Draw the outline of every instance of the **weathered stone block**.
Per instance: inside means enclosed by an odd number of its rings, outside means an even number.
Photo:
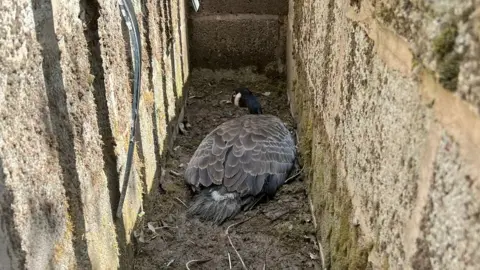
[[[154,147],[155,143],[162,145],[167,138],[168,125],[175,126],[175,121],[165,122],[155,128],[157,122],[156,108],[167,106],[172,118],[182,110],[183,87],[188,75],[186,28],[184,10],[185,1],[173,1],[170,6],[157,9],[154,1],[149,1],[147,10],[134,0],[142,34],[150,32],[154,35],[142,35],[143,52],[142,89],[144,94],[140,106],[140,120],[137,150],[120,222],[114,224],[113,215],[118,205],[130,134],[132,96],[130,77],[131,73],[128,37],[118,6],[118,1],[83,1],[70,3],[43,1],[32,3],[28,1],[0,4],[1,21],[4,26],[5,35],[0,36],[0,117],[0,214],[2,222],[0,253],[3,268],[52,269],[114,269],[131,266],[132,245],[131,238],[143,201],[144,184],[150,190],[153,186],[161,149]],[[152,45],[158,39],[166,41],[168,32],[157,33],[159,20],[175,29],[173,49],[169,51],[161,44],[152,56]],[[163,81],[160,77],[168,75],[171,87],[163,89],[168,100],[159,100],[154,92]],[[159,62],[163,69],[150,72],[153,62]],[[166,12],[172,14],[173,22],[164,22]],[[119,264],[119,255],[124,260]]]
[[[285,39],[280,33],[280,26],[283,22],[282,17],[275,16],[251,15],[229,15],[198,17],[192,19],[191,29],[190,48],[191,62],[194,67],[219,68],[237,68],[243,66],[254,65],[262,69],[269,63],[275,61],[279,58],[284,59],[284,47]]]
[[[62,84],[62,77],[58,77],[59,63],[53,61],[48,65],[43,60],[42,50],[52,52],[50,48],[45,48],[46,38],[53,36],[52,6],[45,6],[41,9],[34,9],[29,1],[0,2],[0,20],[4,30],[0,38],[0,197],[0,209],[2,228],[0,234],[6,241],[2,243],[0,257],[2,268],[11,269],[45,269],[76,268],[78,257],[73,245],[72,219],[69,213],[69,205],[64,186],[68,180],[74,164],[61,163],[63,158],[67,156],[66,151],[74,149],[61,149],[62,144],[58,142],[60,137],[67,134],[55,134],[69,121],[62,121],[60,116],[66,116],[64,89],[54,87]],[[41,37],[43,28],[50,27],[51,31],[45,31]],[[57,84],[52,86],[52,80],[58,80]],[[57,100],[51,100],[56,93]],[[52,58],[58,60],[58,46],[56,58]],[[52,104],[58,105],[52,109]]]
[[[472,30],[478,22],[470,2],[454,1],[427,2],[425,6],[400,4],[394,1],[383,1],[373,5],[371,1],[309,1],[291,3],[289,33],[289,46],[294,55],[288,61],[288,70],[296,73],[287,77],[294,113],[297,117],[303,161],[309,173],[310,193],[316,218],[320,223],[317,233],[324,248],[327,266],[333,269],[477,269],[480,265],[480,255],[472,251],[480,247],[480,229],[478,222],[480,163],[478,156],[480,149],[480,119],[477,108],[476,80],[477,74],[471,71],[478,61],[478,40]],[[425,7],[435,11],[434,15],[424,11]]]

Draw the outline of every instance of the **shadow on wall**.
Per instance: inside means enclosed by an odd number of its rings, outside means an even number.
[[[14,199],[12,192],[5,188],[5,178],[2,158],[0,158],[0,261],[5,269],[20,269],[22,265],[24,265],[25,252],[21,248],[21,239],[15,228],[13,217],[14,215],[12,207]]]
[[[163,8],[157,1],[157,12],[161,17],[165,18],[164,24],[160,22],[160,32],[161,44],[166,44],[166,48],[163,48],[166,52],[167,57],[170,58],[172,70],[171,75],[167,76],[168,71],[165,61],[161,61],[162,82],[163,100],[163,110],[165,114],[167,132],[165,138],[159,138],[159,129],[157,120],[160,116],[158,114],[159,110],[154,109],[151,114],[153,120],[153,133],[155,152],[157,165],[154,176],[153,186],[157,186],[157,191],[161,193],[165,192],[162,187],[161,178],[164,173],[162,167],[165,163],[167,156],[172,153],[172,145],[177,132],[177,128],[178,121],[183,121],[183,115],[179,115],[181,109],[185,107],[185,98],[188,94],[187,91],[189,84],[189,78],[185,78],[184,69],[184,63],[183,54],[181,54],[180,64],[181,80],[184,83],[182,87],[182,97],[179,97],[177,91],[177,81],[175,80],[177,71],[175,62],[176,56],[173,46],[173,34],[175,30],[180,37],[183,36],[179,22],[177,29],[173,29],[172,12],[172,0],[163,1]],[[172,86],[175,103],[174,106],[176,113],[175,117],[169,116],[169,107],[173,105],[169,103],[167,98],[168,94],[167,80],[168,76],[172,81]],[[154,89],[153,69],[150,65],[148,74],[149,82],[149,88]],[[145,8],[144,15],[145,13],[144,23],[146,30],[146,35],[149,35],[148,18],[148,9]],[[148,60],[152,59],[152,49],[149,41],[147,44]],[[180,22],[180,5],[177,5],[177,21]],[[182,39],[177,40],[180,44],[180,48],[183,48]],[[163,140],[163,147],[159,146]],[[160,149],[164,150],[160,154]]]
[[[95,75],[92,85],[96,108],[96,113],[97,121],[103,144],[103,149],[104,170],[107,178],[110,195],[110,200],[112,213],[116,213],[117,208],[120,197],[119,180],[119,174],[116,168],[117,164],[117,158],[114,151],[115,143],[111,127],[110,127],[108,106],[107,102],[105,84],[105,76],[103,68],[103,60],[101,56],[100,39],[98,32],[98,19],[100,16],[100,7],[98,1],[93,1],[81,0],[80,5],[81,9],[85,11],[85,19],[86,27],[84,31],[84,36],[88,46],[89,54],[90,73]]]
[[[104,165],[104,172],[107,178],[107,184],[109,193],[112,216],[115,223],[116,238],[120,248],[120,254],[125,254],[127,249],[123,223],[116,221],[116,214],[121,195],[120,188],[120,175],[117,169],[117,157],[115,153],[115,141],[110,123],[110,118],[107,100],[105,81],[105,73],[103,67],[103,60],[101,56],[101,51],[100,38],[98,30],[98,20],[100,16],[100,5],[97,1],[80,0],[80,9],[84,11],[84,37],[87,42],[87,46],[89,53],[90,74],[95,75],[92,83],[93,93],[96,109],[96,115],[98,126],[102,141],[102,153]],[[126,46],[126,54],[130,52],[128,33],[127,28],[123,25],[122,31]],[[124,266],[125,262],[120,256],[120,264]],[[130,74],[133,74],[130,60]]]
[[[141,30],[144,34],[142,41],[145,46],[143,64],[148,70],[142,77],[148,81],[141,91],[142,95],[153,88],[163,92],[163,105],[158,99],[146,118],[153,121],[153,130],[141,130],[137,121],[136,148],[141,163],[144,163],[143,147],[152,147],[143,145],[141,132],[153,132],[153,145],[156,162],[153,185],[159,188],[149,192],[164,192],[160,182],[164,173],[162,169],[171,150],[178,127],[178,120],[182,121],[186,92],[189,84],[185,78],[183,57],[186,52],[177,52],[174,48],[183,48],[182,39],[174,40],[176,35],[182,37],[181,24],[177,23],[178,29],[174,29],[173,4],[171,0],[160,2],[153,0],[142,1],[142,19]],[[92,265],[88,256],[88,244],[84,235],[86,231],[82,199],[81,181],[76,168],[77,160],[74,144],[74,129],[68,109],[68,102],[61,65],[61,54],[55,30],[51,0],[31,1],[34,13],[36,37],[41,46],[43,59],[42,66],[45,84],[45,89],[48,100],[49,114],[45,120],[45,126],[50,127],[49,134],[55,141],[55,147],[58,152],[58,162],[61,167],[63,183],[69,206],[69,214],[74,225],[73,243],[77,267],[81,269],[90,269]],[[85,11],[84,24],[84,37],[87,43],[90,71],[93,76],[92,88],[96,109],[96,118],[103,145],[102,151],[105,174],[107,178],[111,208],[115,224],[120,256],[120,268],[127,268],[132,265],[133,247],[130,243],[134,243],[134,239],[125,239],[125,230],[122,220],[118,220],[115,216],[120,198],[119,177],[118,167],[120,167],[115,152],[115,141],[111,125],[106,93],[105,78],[98,25],[100,14],[100,6],[98,1],[80,0],[80,10]],[[150,39],[151,35],[149,19],[152,14],[159,17],[160,38],[164,48],[152,48]],[[128,32],[122,19],[123,37],[131,76],[132,72],[130,47]],[[153,62],[155,56],[165,54],[160,61],[161,85],[155,80]],[[135,168],[143,178],[144,187],[146,187],[145,168],[134,163]],[[158,121],[162,112],[165,112],[166,126]],[[176,12],[178,16],[176,20],[180,22],[180,7],[178,3]],[[170,115],[173,107],[176,115]],[[167,134],[163,139],[160,134]],[[167,132],[159,132],[164,128]],[[184,85],[177,85],[184,82]]]
[[[172,18],[172,1],[168,0],[161,3],[154,0],[146,0],[141,3],[142,21],[139,21],[140,31],[144,34],[142,40],[142,65],[147,68],[142,69],[142,80],[148,83],[142,83],[141,100],[153,89],[163,90],[163,105],[158,99],[151,110],[147,109],[149,116],[138,119],[135,137],[136,143],[136,150],[139,159],[134,162],[132,170],[136,170],[142,178],[145,195],[154,192],[164,192],[160,182],[163,174],[162,167],[171,149],[176,132],[180,110],[184,107],[185,100],[181,97],[185,96],[188,83],[184,83],[181,96],[177,92],[177,87],[182,87],[176,81],[178,69],[181,69],[181,83],[186,81],[182,57],[179,63],[175,63],[176,57],[174,31],[178,31],[176,35],[182,37],[180,23],[178,23],[178,29],[174,29]],[[103,63],[101,56],[101,49],[98,22],[100,6],[98,1],[81,0],[80,7],[86,12],[84,21],[87,27],[84,32],[85,38],[88,42],[89,58],[91,68],[90,73],[96,76],[93,82],[95,103],[97,108],[97,119],[102,137],[103,147],[104,170],[107,176],[111,207],[115,222],[121,257],[120,262],[121,267],[126,269],[132,266],[133,252],[133,247],[131,243],[135,243],[135,239],[125,239],[125,230],[123,220],[115,218],[120,197],[118,166],[121,167],[125,164],[119,164],[114,151],[115,143],[109,119],[108,108],[105,86]],[[158,190],[148,191],[146,187],[149,179],[145,179],[146,175],[145,166],[140,165],[145,163],[144,147],[153,147],[149,145],[144,145],[142,132],[152,132],[156,165],[153,182],[153,186],[157,186]],[[122,31],[130,79],[130,89],[133,89],[133,73],[129,33],[122,18]],[[166,48],[152,48],[151,41],[151,27],[157,26],[149,24],[151,16],[158,16],[164,19],[159,20],[160,38],[160,44],[166,44]],[[166,50],[166,57],[162,57],[160,62],[161,74],[161,86],[155,84],[153,61],[156,55],[163,55]],[[141,130],[141,120],[152,121],[152,130]],[[166,126],[159,126],[159,117],[158,112],[165,112]],[[166,128],[166,136],[161,138],[159,130]],[[167,96],[174,94],[174,103],[169,103]],[[177,20],[180,21],[180,6],[177,4]],[[168,115],[173,105],[175,115]],[[177,41],[183,49],[182,38]],[[148,201],[148,195],[144,200],[143,205]],[[167,64],[170,60],[171,71]],[[160,53],[154,53],[154,50],[160,50]],[[140,223],[138,218],[135,227]],[[167,88],[172,84],[172,89]]]
[[[76,170],[76,160],[73,137],[74,139],[73,128],[70,119],[67,107],[67,98],[63,80],[62,70],[60,62],[60,51],[55,32],[52,8],[52,4],[50,0],[45,0],[41,1],[32,1],[32,5],[34,14],[36,37],[41,46],[43,59],[42,66],[49,110],[49,119],[45,119],[45,126],[52,128],[50,136],[55,139],[59,162],[62,172],[63,182],[70,210],[69,212],[75,225],[74,238],[73,242],[75,255],[78,268],[87,269],[91,267],[87,251],[87,244],[86,239],[81,237],[85,232],[85,223],[81,199],[80,184],[79,176]]]

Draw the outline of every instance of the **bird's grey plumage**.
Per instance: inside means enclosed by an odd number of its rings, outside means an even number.
[[[236,214],[244,204],[251,201],[254,197],[265,194],[271,196],[275,194],[278,188],[282,185],[293,166],[296,152],[295,144],[289,131],[278,117],[270,115],[263,115],[249,114],[224,122],[208,134],[200,144],[189,162],[185,172],[185,181],[199,190],[206,188],[200,195],[206,195],[213,192],[216,197],[205,197],[194,202],[189,210],[189,214],[196,214],[219,223]],[[223,206],[219,202],[220,200],[227,207],[227,202],[231,202],[230,206],[235,205],[232,209],[216,209]]]

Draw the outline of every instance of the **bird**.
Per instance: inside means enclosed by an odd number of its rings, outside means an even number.
[[[247,108],[249,113],[239,117],[231,119],[214,128],[200,143],[187,165],[184,174],[185,181],[197,195],[193,199],[187,210],[187,216],[194,217],[219,225],[234,217],[243,210],[247,211],[252,209],[259,201],[266,197],[271,199],[293,170],[296,159],[296,148],[293,137],[283,122],[275,115],[263,114],[261,105],[253,93],[246,87],[234,89],[231,99],[231,103],[238,107]]]

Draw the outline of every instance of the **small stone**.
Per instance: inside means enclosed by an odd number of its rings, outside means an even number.
[[[313,260],[317,260],[318,259],[318,255],[311,253],[309,253],[310,258]]]
[[[156,228],[158,224],[156,223],[158,222],[148,222],[147,225],[148,229],[154,234],[156,234]]]

